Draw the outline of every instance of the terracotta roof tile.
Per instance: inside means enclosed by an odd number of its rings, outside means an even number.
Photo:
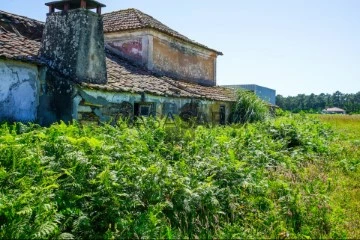
[[[0,30],[17,34],[19,36],[23,36],[29,39],[34,40],[40,41],[41,40],[44,27],[44,23],[33,19],[5,12],[0,10]]]
[[[24,37],[21,37],[13,33],[4,32],[0,32],[0,57],[10,59],[17,60],[30,61],[40,63],[39,59],[37,57],[38,52],[40,47],[40,43],[36,41],[30,40]]]
[[[123,31],[139,29],[148,29],[146,28],[154,29],[174,37],[201,47],[217,53],[219,55],[223,55],[222,53],[208,47],[195,41],[194,41],[172,29],[167,26],[149,15],[144,13],[139,10],[131,8],[131,9],[122,10],[109,13],[103,14],[104,28],[104,33]]]

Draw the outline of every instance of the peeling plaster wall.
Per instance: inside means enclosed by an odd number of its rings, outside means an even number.
[[[118,119],[119,115],[123,114],[122,109],[124,103],[130,103],[132,115],[134,115],[134,108],[136,104],[143,104],[151,105],[151,112],[158,117],[166,117],[170,111],[174,115],[180,115],[188,110],[185,108],[190,104],[194,103],[198,104],[198,113],[201,114],[206,122],[219,123],[220,119],[219,116],[220,106],[225,106],[226,111],[224,116],[227,120],[231,109],[231,103],[205,100],[194,100],[187,98],[181,98],[157,96],[145,94],[145,95],[126,93],[106,92],[97,90],[83,89],[78,89],[77,94],[73,101],[74,108],[73,109],[73,116],[80,121],[110,122]]]
[[[154,30],[148,29],[142,30],[131,30],[123,32],[109,33],[105,33],[105,42],[108,49],[121,56],[137,64],[142,65],[153,71],[163,75],[190,81],[204,85],[211,86],[216,85],[216,62],[217,54],[208,50],[179,40]]]
[[[29,64],[14,61],[0,60],[0,121],[11,121],[34,122],[37,117],[37,109],[39,102],[39,93],[38,95],[39,85],[38,70],[37,66]]]

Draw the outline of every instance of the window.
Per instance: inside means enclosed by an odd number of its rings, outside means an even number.
[[[149,116],[150,114],[151,106],[149,105],[140,105],[139,114],[139,116]]]
[[[156,108],[156,107],[155,103],[135,103],[134,105],[135,109],[134,110],[135,116],[143,116],[147,117],[150,116],[154,116],[156,115],[154,111]]]

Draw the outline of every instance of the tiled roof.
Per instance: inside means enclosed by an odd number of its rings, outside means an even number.
[[[154,29],[174,37],[201,47],[217,53],[219,55],[223,55],[222,53],[208,47],[192,40],[172,29],[167,26],[159,21],[148,15],[136,9],[125,9],[127,10],[122,10],[109,13],[103,14],[104,28],[104,33],[123,31],[139,29],[148,29],[146,28]]]
[[[36,41],[27,39],[27,38],[19,36],[13,33],[3,32],[0,31],[0,58],[12,59],[15,60],[28,61],[40,63],[41,62],[37,59],[37,55],[40,47],[40,43]]]
[[[324,111],[333,112],[343,112],[346,110],[336,107],[331,107],[333,108],[328,108]]]
[[[44,23],[36,20],[21,16],[5,12],[0,10],[0,30],[17,34],[19,36],[23,36],[29,39],[34,40],[40,41],[41,40],[44,27]]]
[[[93,84],[83,83],[82,86],[92,89],[102,90],[116,92],[120,92],[147,93],[162,96],[182,97],[213,100],[224,101],[236,101],[235,93],[233,90],[220,87],[207,87],[171,79],[172,78],[156,76],[151,72],[131,64],[127,61],[107,51],[107,61],[108,83],[103,85],[101,84]]]

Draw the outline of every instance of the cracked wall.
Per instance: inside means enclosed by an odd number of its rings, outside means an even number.
[[[37,108],[39,103],[38,84],[39,86],[38,71],[37,66],[29,64],[14,61],[0,60],[0,121],[10,121],[33,122],[37,119]]]

